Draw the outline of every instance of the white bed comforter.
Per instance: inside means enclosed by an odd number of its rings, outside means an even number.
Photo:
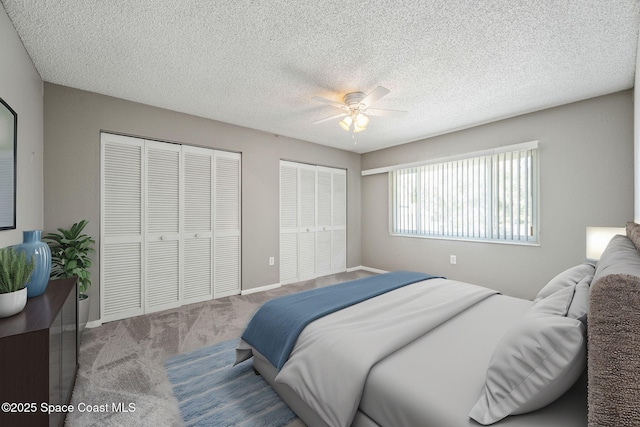
[[[475,304],[496,293],[494,290],[466,283],[436,278],[412,284],[326,316],[309,324],[300,335],[289,359],[275,378],[276,382],[284,383],[292,389],[331,426],[345,427],[350,425],[357,410],[367,376],[371,368],[379,361]]]

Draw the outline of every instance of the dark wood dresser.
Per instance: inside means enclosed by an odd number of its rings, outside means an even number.
[[[0,319],[0,403],[3,407],[0,411],[0,426],[63,426],[66,413],[59,410],[70,401],[78,367],[78,294],[76,278],[50,280],[43,295],[28,299],[25,309],[20,313],[8,318]],[[50,407],[55,409],[49,414]]]

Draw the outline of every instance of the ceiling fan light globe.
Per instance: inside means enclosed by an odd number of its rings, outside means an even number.
[[[351,116],[348,116],[343,119],[343,120],[339,122],[340,127],[346,131],[349,131],[353,122],[353,118],[352,120]]]
[[[363,130],[365,129],[369,122],[369,118],[366,114],[360,113],[358,113],[355,120],[355,124]]]

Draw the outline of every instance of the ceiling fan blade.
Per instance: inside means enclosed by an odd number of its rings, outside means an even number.
[[[330,105],[338,108],[345,109],[345,104],[341,103],[331,100],[317,96],[311,97],[314,101]]]
[[[347,115],[346,111],[345,113],[343,113],[335,115],[321,119],[312,123],[313,124],[318,124],[327,121],[333,120],[338,118],[343,117]]]
[[[398,110],[378,109],[371,109],[367,108],[364,113],[371,116],[399,116],[403,115],[407,113],[407,111]]]
[[[370,106],[376,101],[382,97],[390,93],[390,90],[381,86],[379,86],[375,89],[364,98],[360,103],[366,106]]]

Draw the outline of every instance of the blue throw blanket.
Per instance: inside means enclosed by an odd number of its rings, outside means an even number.
[[[298,336],[307,325],[318,318],[401,287],[420,281],[438,277],[421,273],[405,271],[398,271],[355,280],[330,286],[310,290],[277,298],[266,302],[259,308],[247,326],[241,338],[268,359],[273,366],[280,370],[288,358],[297,340]]]

